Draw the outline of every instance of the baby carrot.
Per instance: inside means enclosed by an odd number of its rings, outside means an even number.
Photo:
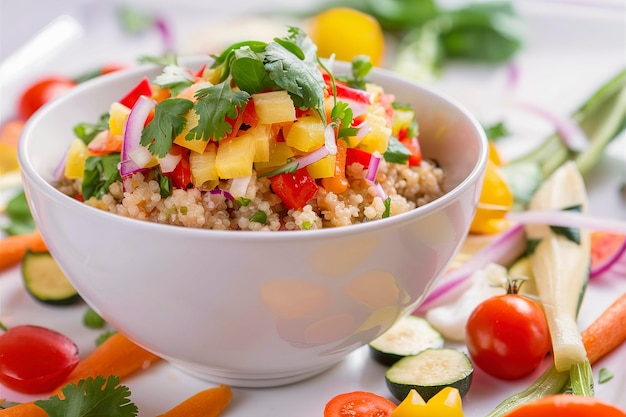
[[[197,393],[163,414],[157,417],[218,417],[230,402],[232,398],[232,392],[229,386],[221,385]]]
[[[37,229],[34,232],[30,233],[15,235],[4,238],[0,240],[0,271],[12,266],[20,262],[28,250],[37,251],[47,251],[47,247],[41,235]]]
[[[626,292],[615,301],[590,325],[582,332],[582,337],[589,361],[592,364],[610,352],[626,340]]]

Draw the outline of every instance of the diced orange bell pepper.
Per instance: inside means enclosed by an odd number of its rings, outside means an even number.
[[[500,171],[499,167],[491,160],[489,160],[487,166],[482,189],[476,213],[470,227],[470,233],[477,234],[495,234],[503,231],[509,226],[509,222],[505,217],[510,210],[514,200],[512,192],[509,186]]]

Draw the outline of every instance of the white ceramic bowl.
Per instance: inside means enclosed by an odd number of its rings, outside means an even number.
[[[375,70],[369,78],[417,109],[423,154],[438,161],[446,172],[448,191],[442,198],[407,213],[369,223],[324,230],[277,232],[258,232],[199,230],[139,221],[98,210],[59,193],[52,183],[53,171],[73,138],[73,127],[77,122],[93,121],[145,74],[152,78],[161,70],[151,66],[113,74],[85,83],[38,112],[27,124],[19,145],[19,159],[31,210],[49,249],[82,297],[112,325],[140,345],[194,375],[217,382],[250,387],[273,386],[298,381],[323,371],[385,331],[399,318],[414,310],[434,281],[444,271],[457,252],[467,232],[478,200],[487,158],[487,142],[477,121],[456,103],[431,90],[384,71]],[[200,59],[190,59],[186,65],[199,67]]]

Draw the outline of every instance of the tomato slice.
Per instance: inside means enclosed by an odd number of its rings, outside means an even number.
[[[51,100],[73,88],[76,84],[72,79],[60,76],[51,76],[40,79],[26,88],[18,100],[18,116],[23,120],[30,118],[38,109]]]
[[[274,193],[279,196],[285,206],[289,209],[302,209],[307,203],[317,192],[319,188],[314,179],[309,174],[305,167],[293,173],[287,173],[279,174],[271,178],[271,186]]]
[[[396,406],[394,403],[387,399],[374,393],[361,391],[354,391],[337,395],[326,404],[324,412],[324,417],[343,417],[347,416],[354,417],[387,417],[391,415]]]
[[[24,325],[11,328],[0,336],[0,381],[5,385],[10,388],[23,393],[37,394],[49,392],[58,387],[79,362],[78,348],[75,343],[65,336],[55,331],[43,327],[30,325]]]

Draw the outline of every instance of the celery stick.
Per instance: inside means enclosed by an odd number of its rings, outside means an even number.
[[[596,165],[600,159],[607,145],[626,128],[626,70],[623,70],[602,86],[580,107],[571,115],[572,119],[578,123],[589,139],[589,147],[580,153],[569,150],[557,133],[550,135],[535,149],[503,166],[502,171],[513,192],[515,200],[514,208],[519,210],[526,208],[528,202],[541,182],[549,176],[560,166],[568,160],[574,160],[583,175]]]

